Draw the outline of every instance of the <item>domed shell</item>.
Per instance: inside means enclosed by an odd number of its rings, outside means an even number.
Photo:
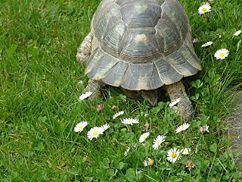
[[[91,55],[85,72],[90,79],[100,80],[109,85],[120,87],[130,90],[152,90],[160,87],[164,85],[168,85],[176,82],[180,80],[184,77],[190,76],[196,74],[201,68],[199,60],[194,51],[192,43],[191,32],[188,19],[182,7],[177,0],[103,0],[97,9],[92,21],[91,30],[94,35],[93,51]]]

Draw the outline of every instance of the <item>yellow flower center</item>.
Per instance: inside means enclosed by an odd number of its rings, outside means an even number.
[[[84,129],[84,126],[82,125],[78,128],[83,129]]]
[[[176,152],[172,152],[171,156],[172,158],[176,158],[177,157],[177,153]]]
[[[95,137],[99,134],[96,132],[97,131],[93,132],[93,136]]]
[[[149,165],[152,166],[154,165],[154,160],[152,159],[149,160]]]
[[[202,9],[203,12],[206,12],[207,10],[206,6],[205,8],[204,6]]]
[[[222,51],[219,55],[220,57],[224,57],[225,55],[224,51],[223,53]]]

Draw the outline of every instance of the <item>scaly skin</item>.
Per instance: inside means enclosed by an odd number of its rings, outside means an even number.
[[[173,102],[180,98],[180,100],[177,105],[177,107],[174,107],[174,108],[179,116],[180,115],[185,121],[191,120],[190,119],[193,113],[193,110],[191,102],[188,97],[186,93],[185,88],[182,82],[180,80],[179,82],[169,85],[168,85],[165,87],[170,97],[171,101],[172,102]]]
[[[83,93],[90,92],[92,92],[92,95],[88,98],[91,100],[96,100],[94,99],[98,98],[102,97],[101,92],[101,88],[105,85],[100,82],[93,80],[89,79],[88,84],[84,90]]]
[[[84,39],[80,46],[79,47],[77,51],[77,56],[76,54],[77,61],[81,64],[82,64],[86,65],[88,61],[88,59],[91,53],[92,47],[93,34],[90,32]]]

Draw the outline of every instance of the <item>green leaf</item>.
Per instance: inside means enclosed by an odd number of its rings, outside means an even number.
[[[45,147],[44,148],[44,143],[40,141],[36,141],[35,143],[34,141],[32,145],[33,149],[33,150],[41,152],[44,151]]]
[[[120,170],[122,170],[126,165],[126,163],[122,162],[119,163],[117,168]]]
[[[227,48],[228,47],[226,43],[224,41],[221,45],[221,48]]]
[[[111,167],[109,166],[110,160],[108,158],[104,158],[100,165],[101,168],[104,169],[108,169]]]
[[[135,170],[133,168],[129,168],[126,173],[125,176],[128,181],[132,182],[136,180]]]
[[[114,176],[115,174],[114,170],[112,169],[107,169],[107,174],[110,176]]]
[[[236,46],[236,52],[238,52],[240,48],[241,42],[241,40],[239,40]]]
[[[218,152],[217,151],[217,144],[215,143],[211,145],[210,144],[209,150],[214,153]]]

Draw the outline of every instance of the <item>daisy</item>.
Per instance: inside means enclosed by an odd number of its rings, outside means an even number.
[[[180,133],[179,132],[187,130],[189,128],[190,124],[186,123],[183,124],[176,129],[176,133]]]
[[[240,35],[242,31],[240,30],[239,30],[235,32],[234,35],[235,36],[239,36]]]
[[[99,127],[96,127],[92,128],[92,129],[88,131],[87,136],[89,140],[92,140],[94,138],[98,138],[99,136],[99,135],[103,134],[103,130]]]
[[[163,143],[165,140],[166,136],[160,135],[156,136],[158,137],[153,141],[153,147],[155,150],[159,150],[158,149],[162,142]]]
[[[102,133],[108,129],[109,127],[110,129],[110,125],[109,124],[105,124],[99,127],[101,129]]]
[[[206,4],[201,5],[198,10],[198,12],[199,14],[203,14],[207,13],[211,11],[211,7],[209,3],[204,3]]]
[[[183,156],[184,155],[186,155],[190,154],[191,150],[190,148],[184,148],[182,151]]]
[[[154,164],[154,160],[149,158],[148,159],[148,164],[151,166],[155,165]]]
[[[209,126],[208,125],[204,125],[204,126],[199,127],[199,131],[202,133],[208,132],[209,134]]]
[[[141,144],[143,142],[149,137],[150,133],[149,132],[145,132],[147,133],[144,133],[140,136],[139,141]]]
[[[126,125],[130,125],[137,124],[140,122],[136,119],[132,118],[126,118],[122,120],[122,123]]]
[[[181,98],[179,98],[169,104],[169,108],[170,106],[171,108],[178,104],[181,100]]]
[[[113,119],[115,119],[120,116],[124,114],[124,111],[121,111],[113,115]]]
[[[80,122],[75,126],[74,131],[77,132],[82,132],[84,128],[88,125],[88,122],[84,121]]]
[[[152,166],[154,165],[154,160],[149,158],[148,159],[143,161],[144,166],[149,166],[147,165]]]
[[[208,47],[212,45],[213,43],[214,42],[210,41],[206,43],[201,46],[201,47],[205,48],[203,47]]]
[[[222,60],[226,58],[229,54],[229,51],[227,49],[223,48],[218,50],[217,50],[215,54],[214,55],[216,59],[218,59]]]
[[[167,160],[170,162],[175,163],[177,159],[178,161],[179,157],[180,159],[181,151],[176,149],[177,148],[172,148],[174,149],[170,149],[167,153]]]
[[[92,92],[86,92],[79,97],[79,101],[81,101],[91,96],[92,94]]]

